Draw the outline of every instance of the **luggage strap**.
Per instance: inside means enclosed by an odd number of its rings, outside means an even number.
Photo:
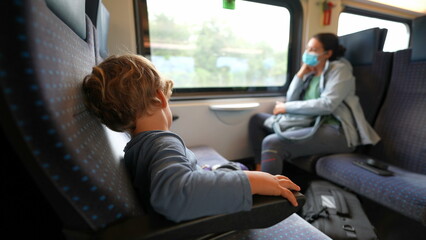
[[[345,232],[347,237],[350,239],[357,239],[357,237],[355,227],[351,226],[353,225],[346,224],[344,225],[342,226],[344,227],[342,227]]]
[[[314,222],[316,220],[321,217],[328,217],[327,207],[323,207],[323,208],[318,211],[318,212],[306,217],[305,220],[310,223]],[[326,213],[326,216],[322,216],[323,211],[324,212]]]
[[[337,214],[343,217],[349,217],[350,215],[349,207],[348,206],[346,202],[345,198],[341,192],[333,189],[330,191],[334,199],[335,199],[336,207]]]

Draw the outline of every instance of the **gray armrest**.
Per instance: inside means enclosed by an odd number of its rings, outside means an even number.
[[[179,223],[175,223],[167,220],[161,216],[144,216],[131,218],[119,223],[112,225],[96,234],[96,238],[103,239],[178,239],[194,237],[215,233],[220,233],[237,230],[260,228],[265,228],[276,224],[299,210],[305,204],[305,196],[299,193],[294,193],[300,206],[294,207],[285,199],[281,197],[261,196],[254,196],[252,211],[240,212],[232,214],[211,216],[189,221]]]

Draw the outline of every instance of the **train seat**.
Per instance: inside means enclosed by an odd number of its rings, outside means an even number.
[[[1,54],[3,56],[1,65],[4,72],[2,80],[2,126],[12,144],[21,155],[21,159],[46,197],[50,201],[64,225],[64,229],[75,230],[98,230],[113,222],[125,217],[138,215],[142,213],[123,165],[113,158],[104,130],[98,122],[86,112],[81,100],[80,85],[81,80],[96,63],[94,36],[94,27],[85,12],[85,1],[37,1],[8,1],[1,7],[2,11],[9,11],[2,16],[10,16],[0,23],[11,37],[2,39]],[[14,39],[19,39],[18,45]]]
[[[390,78],[393,53],[383,52],[383,46],[387,33],[386,29],[373,28],[338,37],[339,41],[346,49],[344,57],[350,61],[353,67],[353,74],[356,79],[356,93],[358,96],[366,118],[369,123],[373,124],[376,118],[379,108],[383,101]],[[300,168],[309,172],[315,172],[315,166],[316,162],[322,155],[315,155],[307,157],[302,157],[290,160],[290,163]]]
[[[265,229],[250,229],[237,232],[231,234],[220,239],[223,240],[248,240],[271,239],[281,239],[304,240],[308,239],[315,240],[330,240],[332,239],[320,231],[298,215],[296,214],[292,214],[287,218],[279,223],[269,228]]]
[[[241,163],[237,162],[230,161],[225,158],[221,155],[214,149],[208,146],[202,145],[198,145],[200,146],[196,146],[190,147],[190,149],[196,156],[198,161],[198,165],[199,165],[205,169],[214,169],[217,167],[221,167],[225,168],[236,169],[249,170],[248,167]]]
[[[412,31],[416,33],[412,36],[411,40],[412,46],[415,46],[415,51],[412,52],[411,60],[414,62],[419,61],[425,61],[426,55],[426,47],[425,43],[426,35],[426,16],[425,16],[415,19],[412,26]]]
[[[363,154],[342,154],[327,156],[318,160],[316,170],[318,175],[348,188],[359,194],[404,216],[426,225],[426,129],[424,125],[426,121],[426,103],[425,99],[426,93],[426,54],[424,50],[422,57],[417,49],[424,49],[424,41],[413,42],[411,49],[401,50],[394,54],[392,73],[389,88],[374,125],[375,129],[381,137],[381,141]],[[354,161],[365,161],[369,158],[380,160],[389,164],[389,169],[394,172],[394,176],[381,176],[365,170],[353,164]],[[425,34],[426,22],[423,18],[414,20],[412,38],[417,40],[418,34]],[[417,27],[423,31],[417,32]]]
[[[95,29],[95,44],[97,63],[99,63],[109,55],[108,50],[108,44],[107,44],[109,28],[110,15],[104,4],[99,0],[87,0],[85,5],[86,9],[86,13],[92,22]]]
[[[300,208],[293,208],[288,201],[280,197],[254,196],[254,203],[251,211],[225,215],[212,216],[181,223],[173,223],[160,216],[152,216],[144,213],[135,194],[123,162],[114,154],[104,127],[86,111],[81,97],[80,86],[83,78],[102,57],[100,29],[91,20],[99,18],[85,11],[89,1],[79,0],[22,0],[18,1],[1,1],[0,12],[3,17],[0,25],[5,33],[0,36],[0,104],[2,133],[20,157],[7,160],[21,162],[25,169],[8,169],[9,174],[13,175],[15,171],[27,171],[41,192],[55,211],[61,222],[62,231],[67,239],[112,238],[123,239],[131,238],[148,239],[177,239],[225,231],[268,227],[280,222]],[[304,196],[298,194],[299,206],[304,204]],[[19,225],[19,231],[25,233],[26,226]],[[28,218],[27,213],[14,218]],[[7,182],[20,186],[19,182]],[[97,5],[90,9],[100,9]],[[37,220],[43,216],[36,216]]]
[[[366,120],[372,125],[373,125],[378,113],[378,111],[383,101],[390,79],[393,53],[389,52],[382,52],[387,33],[387,29],[372,28],[358,32],[338,37],[342,45],[346,47],[345,57],[350,61],[353,67],[353,74],[356,79],[356,93],[359,98],[360,103],[363,109]]]

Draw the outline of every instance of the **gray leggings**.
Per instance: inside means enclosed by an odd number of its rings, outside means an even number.
[[[282,174],[283,161],[288,161],[298,157],[319,154],[344,153],[351,152],[356,148],[352,147],[348,147],[344,133],[340,126],[325,124],[323,124],[314,135],[314,136],[306,140],[294,141],[284,140],[280,138],[275,134],[271,134],[265,137],[262,142],[261,163],[261,170],[273,174]],[[311,128],[304,128],[292,131],[286,131],[284,135],[293,136],[298,136],[306,134]]]

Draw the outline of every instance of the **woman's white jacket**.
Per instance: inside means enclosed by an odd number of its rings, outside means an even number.
[[[321,74],[319,86],[320,97],[316,99],[306,100],[301,100],[300,95],[303,88],[303,83],[310,74],[306,74],[303,78],[294,77],[287,92],[285,107],[287,113],[314,115],[327,115],[331,114],[337,118],[341,123],[349,147],[360,145],[375,144],[381,139],[366,120],[358,98],[355,93],[355,78],[352,73],[352,66],[346,59],[342,58],[334,61],[327,61],[323,73]]]

